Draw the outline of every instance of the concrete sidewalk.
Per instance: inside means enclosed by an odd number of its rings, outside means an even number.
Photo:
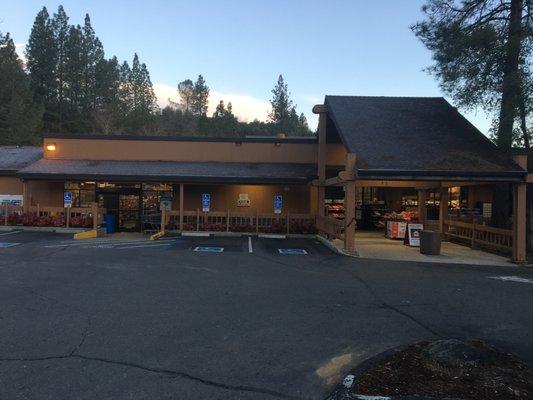
[[[392,240],[385,237],[382,232],[362,232],[360,231],[356,233],[356,250],[360,258],[366,258],[386,260],[421,262],[446,263],[495,266],[517,266],[506,257],[480,250],[473,250],[469,247],[445,241],[442,242],[441,250],[441,254],[437,256],[421,255],[418,247],[411,247],[404,245],[402,240]],[[342,248],[342,242],[337,240],[333,243],[338,247]]]

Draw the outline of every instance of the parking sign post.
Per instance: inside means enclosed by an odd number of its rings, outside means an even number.
[[[210,210],[210,208],[211,198],[209,193],[205,193],[203,194],[202,195],[202,211],[205,212],[209,212]]]
[[[274,198],[274,212],[277,214],[281,214],[282,209],[283,201],[282,195],[275,195]]]

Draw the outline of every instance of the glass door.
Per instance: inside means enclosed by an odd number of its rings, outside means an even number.
[[[139,218],[140,214],[140,195],[124,194],[119,194],[119,229],[122,231],[140,231],[140,222]]]

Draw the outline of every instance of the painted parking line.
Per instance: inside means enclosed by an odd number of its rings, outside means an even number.
[[[279,248],[278,251],[280,254],[285,255],[307,255],[308,253],[305,249],[293,248],[288,248],[290,249],[284,248]]]
[[[3,242],[0,242],[0,248],[7,248],[15,246],[22,244],[20,243]]]
[[[8,231],[10,232],[6,232],[0,233],[0,236],[5,236],[15,234],[21,233],[23,231]]]
[[[253,253],[252,237],[250,236],[248,236],[248,251],[249,253]]]
[[[193,249],[194,252],[200,252],[217,253],[221,253],[225,250],[224,249],[223,247],[218,247],[202,246],[198,246]]]
[[[528,283],[533,284],[533,280],[531,279],[522,278],[517,276],[495,276],[493,277],[489,277],[489,279],[495,279],[504,281],[508,281],[522,283]]]
[[[140,248],[144,248],[157,247],[168,246],[172,244],[170,243],[155,243],[151,244],[139,245],[119,246],[115,247],[117,249],[125,249]]]
[[[148,239],[124,240],[109,240],[111,239],[103,240],[96,240],[90,239],[90,241],[73,241],[63,242],[62,244],[46,245],[42,247],[47,248],[75,247],[105,246],[110,246],[114,247],[124,245],[133,245],[145,243],[149,242]],[[163,242],[167,243],[176,242],[180,239],[174,238],[169,238],[165,239],[159,239],[157,242]],[[156,242],[151,242],[155,244]]]

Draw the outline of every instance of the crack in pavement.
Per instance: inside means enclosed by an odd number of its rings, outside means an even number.
[[[294,396],[269,389],[243,385],[231,385],[195,376],[186,372],[155,367],[151,367],[131,362],[84,355],[82,354],[75,354],[76,349],[67,355],[57,355],[38,357],[10,358],[0,358],[0,362],[29,362],[71,359],[79,359],[87,361],[93,361],[133,368],[153,373],[168,375],[190,380],[204,385],[231,391],[246,392],[269,395],[278,398],[292,400],[305,400],[305,398]]]

